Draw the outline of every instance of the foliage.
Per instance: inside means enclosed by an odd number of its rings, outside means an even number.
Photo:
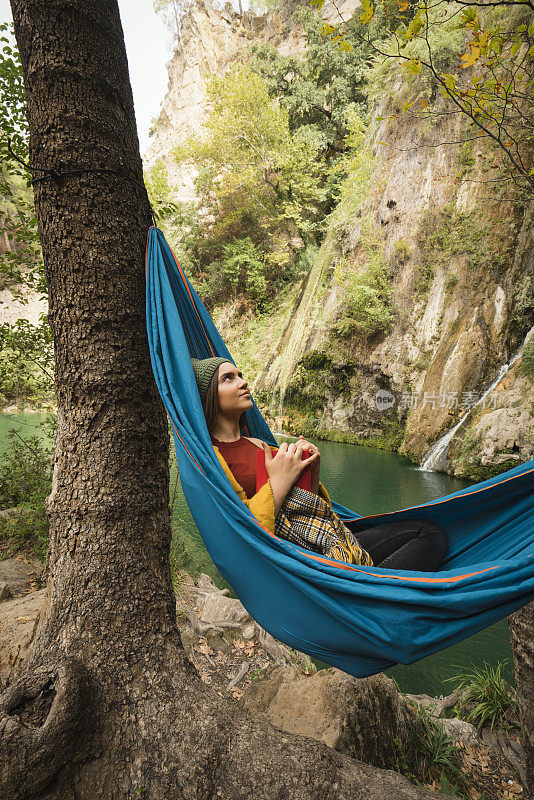
[[[176,161],[194,163],[202,169],[196,185],[206,200],[215,200],[230,195],[237,206],[235,213],[244,213],[252,204],[258,204],[263,211],[260,224],[265,229],[283,220],[291,219],[304,224],[301,205],[320,200],[322,195],[317,181],[315,155],[318,146],[312,135],[303,132],[298,136],[290,136],[287,112],[277,100],[269,97],[267,84],[247,66],[234,65],[224,76],[213,75],[207,86],[207,97],[210,111],[203,125],[205,137],[201,139],[192,135],[174,150]]]
[[[531,336],[527,343],[523,352],[522,361],[519,370],[522,374],[532,379],[534,378],[534,336]]]
[[[470,212],[459,212],[452,203],[439,211],[428,211],[422,217],[417,236],[417,242],[421,258],[420,262],[415,267],[416,280],[414,286],[415,291],[425,293],[437,268],[447,273],[455,256],[462,255],[470,273],[483,270],[487,275],[493,271],[496,281],[511,259],[512,237],[505,245],[497,227],[483,221],[477,208]],[[450,291],[459,279],[457,273],[448,275],[447,286]]]
[[[420,785],[439,779],[442,792],[462,793],[466,787],[466,776],[460,767],[461,755],[456,743],[445,733],[442,720],[438,722],[424,706],[414,705],[415,717],[410,727],[409,736],[403,741],[394,738],[394,760],[393,767],[414,783]]]
[[[445,733],[442,720],[438,723],[423,706],[414,706],[415,718],[410,729],[410,735],[403,741],[395,739],[394,767],[413,782],[420,785],[438,779],[446,792],[452,787],[455,792],[461,792],[465,785],[465,776],[460,767],[460,755],[456,743]]]
[[[458,455],[456,461],[460,469],[460,476],[477,482],[481,482],[492,478],[503,473],[517,465],[517,460],[511,458],[497,464],[483,464],[479,455],[481,449],[483,434],[473,426],[468,428],[459,443]]]
[[[53,377],[54,361],[52,336],[46,315],[41,314],[39,326],[34,326],[25,319],[18,319],[14,324],[4,323],[0,328],[0,405],[15,402],[20,403],[29,402],[37,406],[51,402],[54,398],[54,381]]]
[[[13,150],[21,159],[28,160],[28,134],[25,113],[25,102],[20,57],[15,44],[12,24],[2,23],[0,29],[0,224],[9,245],[5,252],[0,253],[0,289],[9,288],[20,301],[24,302],[23,287],[42,292],[46,291],[42,261],[28,173],[9,153],[8,146],[9,138]]]
[[[532,319],[534,315],[534,269],[530,266],[518,279],[514,284],[513,289],[513,308],[512,319],[519,327],[521,332],[528,331],[532,324]]]
[[[219,262],[213,262],[208,269],[208,293],[212,299],[228,299],[230,291],[235,297],[247,295],[256,305],[262,305],[267,293],[266,265],[258,249],[249,237],[230,242],[223,247],[223,259]]]
[[[290,133],[287,112],[276,99],[270,98],[266,82],[244,65],[234,65],[224,76],[211,76],[207,89],[209,112],[203,124],[203,139],[192,135],[174,151],[178,163],[193,163],[199,171],[195,183],[202,215],[197,237],[190,252],[196,276],[210,285],[209,271],[213,276],[214,262],[221,263],[226,257],[224,249],[232,239],[248,239],[263,252],[268,292],[271,297],[282,282],[292,279],[293,246],[286,232],[298,234],[299,241],[312,242],[322,226],[320,207],[324,199],[324,189],[320,186],[325,171],[317,159],[318,143],[309,129]],[[245,290],[251,299],[263,292],[263,283],[257,272]]]
[[[25,102],[20,57],[15,45],[12,26],[5,23],[0,25],[0,157],[2,165],[0,169],[0,224],[7,246],[0,254],[0,290],[8,288],[21,305],[28,303],[27,290],[45,293],[46,286],[28,173],[9,153],[7,140],[11,139],[11,148],[23,161],[28,159],[28,134],[25,113]],[[31,326],[27,320],[19,320],[13,325],[5,324],[0,327],[0,403],[28,400],[38,403],[51,399],[53,392],[51,335],[46,321],[43,317],[39,326]]]
[[[401,266],[407,262],[412,255],[412,248],[405,240],[401,238],[396,241],[394,245],[394,250],[393,261],[396,266]]]
[[[342,311],[334,323],[333,330],[336,336],[345,337],[356,333],[368,337],[385,332],[395,319],[392,278],[383,259],[383,246],[381,240],[373,232],[369,222],[365,219],[361,224],[358,248],[354,257],[347,258],[336,266],[334,274],[335,282],[344,289],[344,303]]]
[[[172,192],[168,182],[168,169],[161,158],[156,161],[152,168],[149,175],[144,174],[144,181],[147,191],[150,203],[154,211],[158,224],[168,218],[179,214],[179,206],[172,198]]]
[[[362,0],[362,12],[357,19],[356,36],[371,47],[380,66],[389,61],[402,70],[409,95],[403,106],[403,111],[433,120],[445,114],[461,114],[470,124],[469,139],[483,138],[491,141],[503,154],[504,180],[512,180],[533,190],[534,182],[530,151],[534,133],[534,115],[532,111],[532,88],[534,84],[534,20],[530,14],[534,4],[529,0],[517,0],[511,3],[498,0],[486,7],[481,3],[470,5],[462,0],[437,0],[433,5],[424,0],[411,4],[406,0],[384,0],[375,6],[372,0]],[[344,23],[337,25],[324,23],[322,32],[343,50],[352,47],[347,35],[349,26]],[[368,27],[378,16],[392,33],[385,41],[376,43]],[[321,8],[325,0],[310,0],[310,5]]]
[[[46,439],[38,435],[22,437],[16,428],[11,428],[7,436],[13,443],[4,451],[0,471],[0,509],[17,507],[21,513],[13,514],[0,519],[0,557],[7,557],[24,548],[31,547],[40,559],[44,560],[48,544],[48,519],[44,505],[44,501],[51,491],[52,472],[53,438],[55,431],[56,420],[54,415],[50,415],[38,426],[47,434]]]
[[[502,669],[506,662],[501,662],[495,667],[485,661],[483,668],[474,668],[468,672],[459,674],[445,680],[455,683],[453,688],[458,689],[464,688],[459,704],[455,707],[455,712],[460,717],[476,724],[479,731],[488,724],[491,730],[496,726],[502,725],[507,711],[517,712],[517,701],[513,692],[502,676]]]
[[[375,162],[368,145],[368,126],[360,116],[352,109],[348,109],[346,114],[348,133],[346,139],[347,151],[330,170],[345,175],[336,194],[337,205],[328,217],[328,227],[341,233],[346,230],[359,227],[362,215],[362,207],[367,199],[376,168]]]
[[[471,468],[475,454],[479,452],[482,440],[482,434],[473,427],[468,427],[459,443],[459,451],[457,459],[457,463],[461,468],[463,477],[468,477],[470,468]]]
[[[421,265],[416,268],[416,276],[413,285],[413,291],[418,294],[424,294],[429,290],[434,274],[434,267],[427,263]]]
[[[370,49],[355,38],[353,51],[336,54],[320,34],[320,25],[308,8],[295,9],[295,19],[303,25],[307,46],[301,56],[283,56],[269,44],[252,45],[249,64],[235,64],[222,76],[212,75],[207,87],[209,112],[204,122],[200,137],[195,133],[174,150],[179,164],[193,164],[197,170],[195,184],[198,201],[197,225],[190,232],[181,252],[192,267],[192,279],[209,306],[224,296],[223,287],[214,274],[224,259],[224,246],[235,240],[250,239],[258,249],[266,266],[267,296],[271,299],[286,284],[299,279],[312,263],[310,256],[315,252],[329,221],[328,215],[339,199],[339,186],[346,174],[347,162],[343,157],[352,147],[351,117],[361,119],[366,113],[366,60]],[[245,286],[243,299],[254,299]],[[234,289],[228,284],[228,296],[232,297]],[[211,287],[217,288],[217,294],[211,295]]]
[[[270,10],[275,9],[278,5],[278,0],[250,0],[250,9],[255,13],[260,15],[269,11]]]
[[[280,54],[275,47],[267,43],[251,45],[251,68],[266,80],[271,98],[277,96],[288,113],[291,132],[306,126],[321,143],[321,153],[328,161],[346,149],[344,140],[348,132],[346,124],[346,111],[350,108],[361,117],[365,116],[367,108],[366,86],[368,66],[366,61],[372,49],[355,37],[351,37],[351,50],[335,50],[321,34],[321,23],[308,7],[297,7],[293,15],[294,22],[302,26],[306,41],[304,56]]]

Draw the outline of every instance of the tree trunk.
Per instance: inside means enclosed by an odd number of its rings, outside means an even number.
[[[354,762],[312,739],[289,735],[250,717],[202,683],[185,654],[179,637],[169,564],[170,528],[167,418],[152,376],[146,332],[144,258],[149,216],[117,0],[12,0],[16,35],[22,59],[30,134],[31,165],[67,169],[105,167],[126,173],[79,173],[35,184],[35,203],[49,292],[49,317],[55,343],[58,416],[53,487],[47,503],[51,536],[47,562],[46,600],[27,666],[15,672],[0,700],[0,797],[92,800],[223,798],[358,799],[433,797],[395,773]]]
[[[530,603],[517,611],[508,618],[514,662],[514,678],[516,685],[521,723],[521,742],[526,758],[527,786],[529,796],[534,798],[534,603]]]

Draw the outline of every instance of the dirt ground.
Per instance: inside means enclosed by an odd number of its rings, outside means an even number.
[[[235,702],[239,702],[249,685],[260,676],[262,672],[276,661],[272,646],[268,649],[260,639],[255,625],[214,628],[201,635],[191,622],[191,614],[195,614],[199,621],[203,611],[197,607],[198,596],[195,582],[184,572],[175,585],[177,600],[177,622],[187,654],[203,681],[214,688],[219,695],[229,697]],[[0,646],[3,651],[19,648],[30,635],[37,616],[44,591],[41,581],[43,565],[31,554],[20,554],[16,557],[0,561],[0,582],[5,581],[11,590],[12,598],[0,602]],[[481,739],[474,742],[457,742],[457,758],[465,777],[464,787],[460,795],[471,800],[528,800],[517,772],[499,752]],[[432,780],[424,784],[442,795],[440,772],[436,770]],[[518,731],[508,735],[518,742]],[[3,685],[5,674],[0,676],[0,691]]]

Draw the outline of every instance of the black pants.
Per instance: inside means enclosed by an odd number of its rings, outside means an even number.
[[[394,569],[426,571],[436,571],[446,555],[447,545],[444,533],[435,523],[426,520],[406,519],[358,531],[358,521],[345,523],[353,532],[361,546],[369,553],[375,566]]]

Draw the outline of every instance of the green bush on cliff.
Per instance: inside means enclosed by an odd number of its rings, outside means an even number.
[[[393,59],[374,56],[373,65],[368,74],[368,94],[371,99],[378,100],[388,96],[400,107],[406,99],[428,100],[435,91],[435,83],[430,72],[422,71],[411,74],[405,70],[401,72],[400,65],[393,63]],[[443,20],[443,7],[436,5],[427,9],[429,22],[428,29],[428,44],[424,38],[415,38],[403,46],[403,54],[414,59],[425,59],[428,55],[428,48],[431,48],[434,67],[439,71],[448,71],[458,58],[458,52],[465,37],[465,31],[459,28],[455,14],[448,20]],[[395,34],[380,44],[380,50],[393,56],[398,52],[398,39]],[[399,88],[399,78],[402,74],[403,82]],[[394,85],[395,91],[391,92]]]
[[[442,210],[426,212],[422,218],[417,237],[417,244],[422,257],[415,277],[414,290],[424,294],[428,289],[436,268],[448,273],[451,267],[451,261],[461,255],[465,261],[465,266],[470,272],[478,270],[488,272],[492,269],[499,273],[506,267],[511,257],[510,249],[513,241],[503,247],[503,240],[481,216],[479,208],[465,214],[456,210],[452,202]],[[459,266],[447,277],[447,288],[450,292],[459,280],[458,272]]]
[[[195,275],[201,278],[208,293],[207,300],[216,300],[209,294],[215,269],[231,258],[225,250],[231,242],[249,239],[260,249],[267,269],[265,275],[267,287],[273,296],[280,285],[294,277],[291,267],[303,246],[316,243],[323,230],[326,166],[319,156],[323,144],[312,128],[302,124],[297,130],[291,129],[287,110],[276,97],[271,96],[267,82],[247,65],[235,64],[224,75],[213,75],[207,85],[208,113],[200,136],[191,135],[173,151],[177,163],[196,165],[199,174],[195,180],[200,222],[189,248]],[[245,297],[258,296],[265,287],[257,269],[249,283],[240,288]],[[233,275],[229,267],[225,274]]]
[[[525,347],[522,358],[522,362],[519,369],[522,374],[530,378],[534,378],[534,336],[531,336]]]
[[[456,716],[476,724],[479,731],[487,725],[490,729],[507,726],[506,717],[508,713],[517,716],[518,710],[517,701],[514,690],[504,679],[502,675],[502,670],[507,661],[499,662],[495,667],[485,661],[482,668],[475,668],[465,673],[461,673],[446,680],[454,683],[454,689],[464,689],[460,700],[454,710]]]
[[[333,324],[333,332],[336,337],[344,338],[357,334],[370,337],[378,333],[385,333],[394,321],[395,315],[393,296],[393,283],[391,275],[384,261],[382,243],[370,230],[370,226],[362,224],[362,230],[358,247],[352,258],[348,258],[336,266],[334,275],[336,283],[344,290],[344,303],[340,313]]]

